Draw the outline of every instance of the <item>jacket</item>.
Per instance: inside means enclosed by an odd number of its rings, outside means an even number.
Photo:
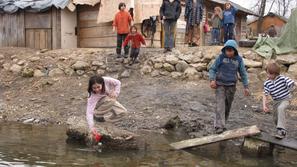
[[[180,16],[181,12],[181,5],[179,0],[174,0],[171,4],[171,2],[168,1],[170,0],[163,0],[162,6],[160,8],[160,16],[162,20],[164,15],[167,18],[164,20],[173,20],[177,21]]]
[[[130,25],[132,21],[132,18],[130,14],[126,11],[119,11],[115,16],[113,23],[113,27],[114,25],[117,29],[117,33],[120,34],[128,34],[130,30]]]
[[[197,0],[196,6],[194,8],[193,4],[193,0],[186,0],[185,15],[185,17],[187,21],[187,25],[195,26],[193,25],[197,24],[199,25],[202,20],[203,16],[203,0]]]
[[[137,48],[137,49],[141,47],[141,44],[145,45],[146,44],[144,39],[142,35],[138,33],[134,34],[129,34],[126,38],[123,44],[124,48],[125,47],[131,39],[132,43],[132,48]]]
[[[223,13],[223,24],[234,24],[235,22],[235,16],[237,12],[238,9],[232,6],[229,10],[224,10]]]
[[[222,50],[222,52],[211,67],[209,71],[209,78],[210,80],[214,80],[216,81],[218,85],[227,86],[231,86],[236,85],[238,78],[237,72],[238,73],[240,74],[244,87],[247,88],[249,83],[248,78],[248,77],[242,57],[238,54],[236,41],[232,40],[228,40]],[[226,56],[225,53],[226,48],[227,48],[230,47],[234,49],[235,51],[235,56],[231,58]]]

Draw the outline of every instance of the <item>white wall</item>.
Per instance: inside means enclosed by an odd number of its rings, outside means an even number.
[[[62,49],[71,48],[77,48],[77,37],[75,34],[75,28],[77,25],[77,15],[76,11],[72,12],[66,8],[63,10],[61,10],[61,47]]]

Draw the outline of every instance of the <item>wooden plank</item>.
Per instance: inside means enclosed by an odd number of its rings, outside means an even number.
[[[51,28],[51,10],[45,12],[35,13],[25,12],[25,28]]]
[[[255,135],[260,133],[260,131],[256,125],[252,126],[233,130],[230,130],[218,135],[213,135],[200,138],[191,139],[178,142],[170,144],[170,146],[171,146],[176,149],[182,149],[209,144],[226,140],[242,137]]]
[[[26,33],[25,37],[26,41],[26,47],[33,48],[34,48],[34,33],[33,29],[26,29],[25,35]]]
[[[112,26],[108,26],[104,27],[99,27],[85,28],[81,28],[80,31],[80,38],[84,38],[101,37],[112,36],[116,36],[116,32],[115,34],[112,30]]]
[[[99,10],[97,11],[91,11],[79,12],[79,20],[85,20],[83,21],[88,20],[96,20],[98,15]]]
[[[116,37],[109,37],[105,38],[91,38],[79,39],[79,46],[82,47],[90,48],[103,47],[115,47],[116,45]]]
[[[47,29],[46,34],[46,43],[47,41],[46,48],[48,49],[52,49],[53,48],[52,43],[52,30],[51,29]]]
[[[18,15],[18,24],[17,22],[18,26],[17,34],[18,38],[17,36],[18,40],[17,45],[19,47],[25,47],[25,27],[24,20],[25,22],[24,18],[25,20],[24,15],[24,11],[20,11]]]
[[[295,139],[290,138],[289,140],[289,138],[285,138],[281,140],[277,139],[273,136],[272,136],[267,133],[262,132],[261,134],[253,136],[251,136],[251,138],[259,140],[273,144],[285,147],[290,149],[297,150],[297,140]]]
[[[40,30],[35,30],[34,33],[34,48],[39,49],[40,49]]]

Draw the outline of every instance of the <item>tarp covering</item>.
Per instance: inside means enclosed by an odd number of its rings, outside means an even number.
[[[102,0],[73,0],[73,3],[77,5],[89,5],[94,6],[100,2]]]
[[[279,38],[261,37],[259,38],[253,48],[258,54],[268,59],[270,59],[273,55],[277,55],[290,53],[293,52],[297,52],[297,8],[295,8],[292,12],[292,13],[286,25],[284,30]]]
[[[59,8],[64,9],[68,4],[70,0],[0,0],[0,12],[9,13],[14,13],[18,11],[20,9],[26,9],[33,12],[37,12],[45,10],[53,6],[54,6],[57,8]]]

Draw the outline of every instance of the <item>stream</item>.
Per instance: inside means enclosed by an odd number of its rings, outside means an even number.
[[[230,141],[221,143],[214,144],[188,151],[173,151],[167,144],[178,140],[184,137],[177,137],[173,134],[169,135],[151,134],[147,134],[146,138],[150,145],[149,149],[136,151],[107,151],[97,152],[85,146],[77,144],[66,144],[67,137],[65,133],[67,127],[54,125],[50,126],[32,125],[27,125],[15,123],[0,123],[0,167],[12,166],[21,167],[62,166],[79,166],[102,167],[172,167],[238,167],[280,167],[278,166],[292,167],[297,166],[297,152],[279,148],[274,150],[273,155],[269,155],[260,157],[255,155],[246,155],[241,153],[239,144],[239,140]]]

